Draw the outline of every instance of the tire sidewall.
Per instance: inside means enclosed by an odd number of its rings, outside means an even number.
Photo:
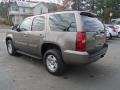
[[[44,64],[48,72],[54,75],[61,75],[63,72],[64,63],[63,62],[62,57],[59,51],[55,49],[50,49],[52,50],[49,50],[45,53],[43,58]],[[54,72],[49,69],[47,65],[47,59],[48,55],[52,55],[56,58],[57,62],[57,66],[58,66],[56,70]]]
[[[8,40],[7,43],[7,50],[10,56],[11,55],[15,55],[15,50],[12,40]],[[11,44],[12,48],[12,52],[10,53],[8,49],[8,44]]]

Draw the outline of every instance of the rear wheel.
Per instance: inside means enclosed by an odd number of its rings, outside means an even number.
[[[63,74],[64,68],[64,64],[62,58],[62,56],[59,50],[53,49],[46,51],[46,53],[44,55],[44,63],[47,70],[49,72],[54,75],[59,75]]]
[[[112,39],[112,37],[111,33],[109,33],[110,35],[109,39]]]
[[[7,50],[9,54],[10,55],[14,56],[16,53],[16,51],[13,44],[12,40],[7,40],[6,45],[7,43]]]

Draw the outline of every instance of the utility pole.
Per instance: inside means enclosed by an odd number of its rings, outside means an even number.
[[[8,0],[7,7],[7,12],[8,22],[10,25],[10,22],[9,11],[10,0]]]
[[[95,2],[96,1],[92,0],[92,11],[94,11],[94,8]]]

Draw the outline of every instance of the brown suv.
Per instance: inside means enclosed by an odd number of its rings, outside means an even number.
[[[65,12],[60,12],[52,13],[41,15],[29,17],[24,20],[21,24],[16,27],[14,27],[11,31],[7,33],[6,38],[7,49],[9,54],[11,55],[15,55],[17,53],[15,52],[20,53],[37,58],[42,59],[43,59],[44,63],[46,67],[49,72],[55,75],[62,74],[64,69],[65,64],[83,64],[93,62],[105,56],[108,46],[106,43],[106,37],[104,28],[103,24],[99,21],[93,13],[86,12],[72,11],[63,11]]]

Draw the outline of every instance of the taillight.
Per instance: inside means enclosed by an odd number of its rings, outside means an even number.
[[[113,26],[109,26],[112,30],[113,32],[117,32],[115,27]]]
[[[113,32],[117,32],[116,31],[113,27]]]
[[[76,41],[76,51],[81,51],[82,52],[86,51],[86,33],[84,32],[77,32]]]

